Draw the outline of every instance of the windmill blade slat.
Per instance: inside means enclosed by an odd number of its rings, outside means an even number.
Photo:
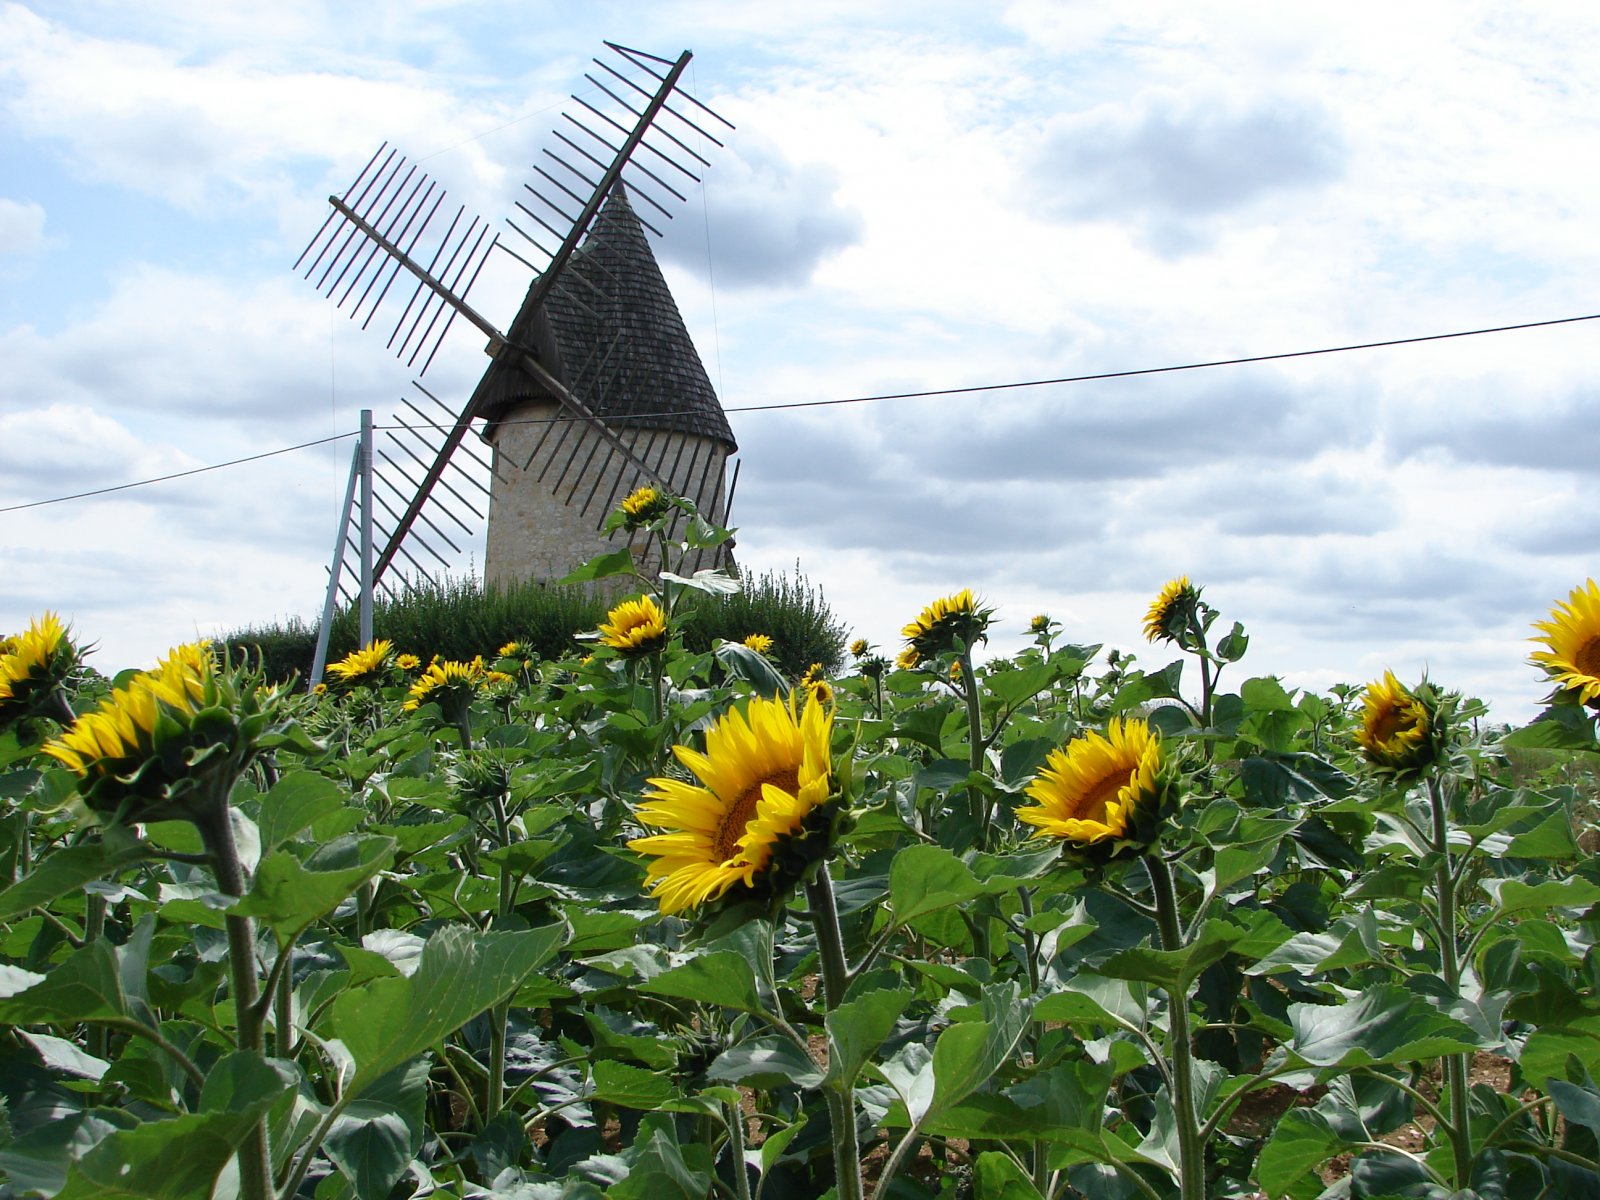
[[[446,505],[440,504],[435,506],[456,523],[467,536],[472,536],[476,531]],[[415,485],[415,481],[406,470],[385,455],[385,461],[398,473]],[[425,473],[428,465],[395,438],[396,445],[408,453]],[[455,495],[454,490],[448,482],[442,478],[437,482]],[[480,518],[484,515],[467,504],[467,507]],[[461,499],[457,494],[457,500]]]
[[[397,245],[402,245],[408,254],[421,238],[445,197],[442,190],[413,232],[412,226],[422,214],[433,192],[433,185],[430,181],[426,190],[421,192],[421,197],[415,208],[411,208],[398,232],[384,231],[384,236],[389,238]],[[367,327],[381,306],[399,272],[399,264],[384,258],[388,278],[362,324],[363,330]],[[353,308],[350,315],[352,320],[359,313],[368,293],[363,293],[362,297]],[[381,248],[375,243],[372,250],[374,254],[382,253]],[[385,271],[380,269],[374,279],[381,278]],[[406,240],[408,233],[411,239]]]
[[[636,82],[617,70],[609,64],[596,57],[592,61],[627,86],[636,90],[639,94],[648,98],[652,94]],[[668,137],[694,158],[708,168],[712,165],[710,160],[705,158],[664,128],[658,125],[657,131]],[[665,105],[664,110],[677,115],[670,105]]]
[[[658,80],[665,77],[649,66],[641,57],[666,65],[671,61],[648,53],[622,46],[617,43],[606,41],[604,45],[628,59]],[[736,128],[732,123],[687,92],[679,91],[679,95],[727,127],[730,131]]]
[[[595,455],[603,443],[601,439],[595,436],[593,428],[585,425],[579,427],[579,449],[587,444],[588,450],[582,466],[576,474],[572,488],[568,492],[563,503],[570,505],[583,474],[587,471]],[[577,462],[577,448],[573,455],[565,460],[562,470],[551,489],[559,494],[563,487],[569,474],[573,474],[572,468]]]
[[[547,147],[542,147],[541,152],[572,175],[591,192],[597,183],[554,151]],[[580,198],[580,207],[582,202]]]
[[[457,491],[447,478],[440,476],[439,485],[444,487],[470,512],[481,520],[486,514]],[[420,467],[426,470],[426,463],[396,438],[396,444],[406,451]],[[443,508],[459,524],[469,537],[475,531],[446,507]],[[474,480],[461,468],[452,462],[451,467],[462,477],[482,488],[481,482]],[[434,448],[415,431],[410,431],[430,449]]]
[[[496,242],[498,248],[534,272],[538,271],[533,263],[514,251],[506,242]],[[509,227],[537,247],[538,243],[513,222],[508,219],[506,223]]]
[[[364,245],[360,238],[359,228],[352,227],[337,252],[324,271],[317,284],[318,290],[329,296],[336,289],[351,261],[359,255],[359,248]],[[394,182],[394,196],[403,192],[416,170],[414,163],[395,184],[392,177],[383,180],[378,193],[373,203],[381,202]],[[345,266],[330,285],[327,278],[341,262],[345,260]],[[425,174],[413,190],[413,195],[426,179]],[[385,213],[395,197],[390,195],[390,200],[384,206]],[[396,168],[396,173],[405,163],[403,158]],[[351,251],[347,261],[346,251]],[[351,252],[352,245],[358,248]]]
[[[405,336],[401,341],[396,357],[403,356],[421,322],[431,312],[435,321],[439,311],[445,304],[441,291],[429,289],[424,293],[428,286],[425,279],[418,275],[418,282],[413,293],[412,303],[418,295],[423,295],[423,303]],[[438,274],[438,260],[448,245],[465,211],[463,207],[458,207],[457,213],[451,221],[443,239],[435,249],[432,257],[424,269],[429,277]],[[418,343],[418,350],[426,340],[426,333]],[[441,280],[441,287],[447,289],[449,285]],[[410,312],[411,302],[408,302],[406,313]],[[393,334],[389,345],[393,344]],[[403,313],[401,323],[405,322]],[[432,320],[428,326],[431,331]],[[400,327],[397,323],[396,334]],[[411,357],[415,358],[416,350]],[[450,261],[454,260],[453,253]]]
[[[375,245],[365,243],[367,250],[366,257],[349,285],[336,303],[336,307],[342,307],[366,273],[373,260],[381,254],[381,250]],[[406,198],[390,226],[391,230],[411,207],[412,201],[420,191],[422,197],[418,204],[417,212],[426,204],[427,197],[431,192],[434,185],[424,175],[413,190],[412,196]],[[384,219],[395,200],[400,199],[397,191],[374,222],[375,226],[381,227]],[[371,283],[382,276],[382,271],[381,267],[371,275],[373,280],[369,282],[367,291],[370,291]],[[337,289],[338,279],[329,289],[327,294],[332,298],[332,292]],[[361,306],[359,300],[351,314],[352,319]],[[362,300],[364,300],[367,293],[364,290]],[[425,182],[427,186],[427,190],[422,189]],[[352,262],[358,256],[352,255]],[[408,227],[411,218],[406,220]],[[402,239],[404,235],[402,230]]]
[[[552,226],[537,214],[535,213],[519,200],[514,202],[516,207],[522,211],[553,235],[559,238],[563,236],[559,230]]]

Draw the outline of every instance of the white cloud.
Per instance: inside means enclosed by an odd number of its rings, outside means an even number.
[[[45,210],[41,205],[31,202],[20,202],[0,196],[0,258],[35,254],[45,247]]]

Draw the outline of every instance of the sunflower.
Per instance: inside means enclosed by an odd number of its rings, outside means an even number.
[[[1146,613],[1143,632],[1147,640],[1153,643],[1160,640],[1179,642],[1190,629],[1196,618],[1200,592],[1185,575],[1171,580],[1165,585]]]
[[[54,612],[47,611],[32,621],[25,632],[4,639],[4,652],[0,654],[0,728],[24,717],[47,711],[58,719],[71,720],[73,716],[59,690],[79,664],[79,652],[68,636],[68,630]]]
[[[1036,827],[1032,837],[1052,837],[1074,846],[1112,857],[1126,849],[1143,847],[1153,841],[1172,792],[1163,769],[1163,758],[1159,738],[1142,719],[1111,719],[1104,736],[1091,731],[1049,754],[1045,765],[1025,791],[1037,804],[1015,810],[1018,820]]]
[[[758,653],[765,654],[771,651],[775,643],[773,638],[768,635],[760,633],[752,633],[744,639],[743,645],[748,648]]]
[[[408,672],[415,670],[421,665],[420,659],[417,655],[409,653],[403,653],[395,657],[394,663],[400,670]]]
[[[1589,704],[1600,700],[1600,588],[1591,577],[1584,585],[1573,589],[1566,602],[1557,604],[1552,608],[1549,621],[1535,621],[1533,626],[1543,632],[1531,640],[1544,643],[1550,649],[1534,652],[1531,657],[1565,690],[1576,691],[1580,703]]]
[[[639,598],[625,600],[608,612],[606,621],[599,626],[601,644],[611,648],[626,657],[648,654],[662,647],[666,640],[667,628],[665,616],[653,598],[645,596]]]
[[[1029,631],[1034,634],[1040,634],[1048,632],[1054,623],[1047,614],[1037,614],[1030,619]]]
[[[393,647],[392,640],[380,638],[353,652],[338,662],[328,665],[327,672],[336,677],[342,687],[351,688],[374,685],[388,664]]]
[[[994,611],[980,607],[969,588],[936,600],[922,610],[918,617],[903,628],[902,633],[907,640],[907,647],[916,651],[922,658],[955,649],[958,640],[963,647],[970,648],[976,640],[986,640],[986,631]]]
[[[501,646],[497,652],[497,658],[521,657],[526,653],[526,649],[521,641],[513,640]]]
[[[480,655],[469,662],[435,660],[410,687],[407,700],[402,705],[403,711],[414,712],[426,703],[436,703],[453,719],[456,710],[465,708],[486,676],[484,661]]]
[[[849,652],[853,657],[858,659],[866,656],[871,648],[867,640],[863,638],[857,638],[849,644]]]
[[[1439,742],[1435,706],[1429,703],[1433,690],[1425,685],[1414,692],[1400,683],[1391,671],[1386,671],[1384,678],[1368,685],[1364,690],[1363,721],[1355,736],[1367,759],[1375,765],[1394,771],[1420,770],[1438,758]]]
[[[256,738],[273,722],[282,693],[249,674],[219,669],[207,642],[174,647],[152,671],[137,673],[59,737],[43,747],[43,752],[80,776],[78,787],[92,811],[138,821],[194,817],[201,809],[223,801],[256,752]]]
[[[918,667],[922,657],[914,647],[907,646],[898,654],[895,664],[899,670],[912,670]]]
[[[641,528],[665,514],[670,504],[669,499],[655,487],[647,485],[635,490],[622,500],[620,505],[625,527],[631,530]]]
[[[645,879],[664,914],[673,914],[720,898],[736,887],[776,896],[795,884],[826,849],[827,839],[811,837],[827,828],[831,767],[829,755],[832,715],[828,707],[810,700],[799,715],[793,693],[787,703],[754,697],[743,712],[730,708],[707,733],[705,753],[675,745],[673,754],[699,780],[698,784],[657,777],[636,815],[642,825],[668,831],[632,840],[628,847],[650,857]]]

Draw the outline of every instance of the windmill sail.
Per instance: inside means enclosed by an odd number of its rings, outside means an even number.
[[[646,482],[696,498],[709,514],[719,511],[722,466],[734,442],[643,236],[670,216],[706,159],[695,147],[721,146],[711,129],[730,124],[678,86],[692,54],[669,60],[608,42],[609,59],[599,58],[556,135],[560,150],[547,149],[508,226],[518,237],[505,239],[459,207],[452,212],[443,191],[395,149],[381,147],[342,196],[329,196],[331,213],[295,266],[365,328],[377,323],[397,356],[422,375],[458,318],[484,332],[493,363],[467,401],[450,406],[416,383],[421,398],[389,422],[376,491],[381,542],[374,573],[379,583],[394,564],[423,575],[450,562],[436,542],[460,552],[460,542],[495,508],[508,483],[537,484],[588,521],[597,506],[613,503],[620,488]],[[494,249],[508,253],[535,272],[520,312],[505,333],[467,303],[467,293]],[[512,406],[523,401],[555,406],[542,421],[556,434],[532,479],[495,448],[492,467],[471,443],[490,428],[535,421]],[[640,296],[660,310],[663,295],[672,320],[634,320],[617,312],[617,282],[648,282]],[[657,341],[664,358],[640,349],[635,334],[676,325],[672,335]],[[608,249],[622,238],[630,252],[617,261]],[[683,441],[690,426],[695,437],[716,443],[690,447]],[[630,195],[650,208],[648,220],[633,210]],[[700,415],[698,422],[667,416],[679,409]],[[691,390],[677,399],[666,389],[682,384]]]

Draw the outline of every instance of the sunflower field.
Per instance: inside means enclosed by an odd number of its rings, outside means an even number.
[[[1287,1197],[1600,1197],[1600,867],[1596,866],[1600,588],[1590,579],[1532,625],[1551,703],[1535,722],[1512,730],[1441,681],[1384,678],[1315,695],[1248,672],[1248,636],[1184,577],[1158,589],[1144,622],[1156,666],[1062,638],[1058,622],[1035,616],[1025,652],[980,660],[996,613],[968,590],[934,600],[883,650],[858,639],[843,674],[781,672],[770,636],[684,650],[683,598],[740,586],[721,572],[639,574],[625,549],[591,561],[570,579],[635,584],[582,646],[553,661],[511,642],[463,662],[379,640],[348,655],[316,689],[268,684],[258,665],[194,643],[96,689],[77,633],[48,613],[0,643],[0,1195],[85,1200],[455,1197],[461,1200],[777,1200]],[[654,540],[669,565],[729,537],[671,496],[634,494],[611,523]]]

